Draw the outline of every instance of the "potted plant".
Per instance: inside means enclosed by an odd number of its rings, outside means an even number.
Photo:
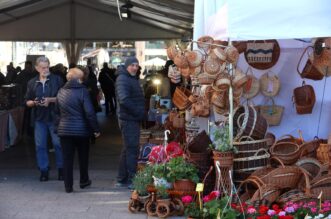
[[[182,201],[185,207],[184,213],[187,217],[187,219],[195,219],[202,218],[202,209],[201,211],[196,201],[194,201],[193,197],[188,195],[182,197]]]
[[[167,188],[168,189],[172,188],[172,184],[167,176],[168,174],[168,170],[166,166],[168,164],[164,163],[159,163],[161,164],[154,164],[153,167],[153,176],[152,176],[154,180],[154,186],[158,188],[163,186]]]
[[[199,181],[198,170],[193,164],[186,162],[184,158],[182,157],[175,157],[177,158],[173,158],[168,162],[166,167],[168,171],[167,177],[173,184],[174,189],[178,191],[193,191],[195,190],[195,186]]]
[[[212,142],[211,147],[213,151],[213,156],[214,162],[218,161],[221,167],[222,166],[227,167],[231,167],[233,164],[233,154],[235,151],[235,147],[232,147],[234,146],[230,144],[230,139],[229,128],[228,124],[223,124],[219,126],[213,125],[211,128],[211,132],[210,137]]]
[[[204,197],[203,218],[213,218],[232,219],[237,218],[238,214],[231,206],[229,202],[230,197],[226,196],[225,196],[220,199],[218,198],[218,194],[217,196],[213,195],[215,191],[211,193],[208,196]],[[214,196],[216,197],[213,199],[210,198]]]
[[[133,185],[136,191],[138,192],[139,196],[144,196],[148,195],[147,186],[153,184],[153,167],[150,165],[146,165],[145,168],[138,172],[137,173],[133,179]]]

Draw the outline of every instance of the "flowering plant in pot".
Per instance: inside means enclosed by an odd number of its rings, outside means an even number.
[[[202,218],[202,211],[199,207],[198,203],[195,201],[194,201],[192,196],[188,195],[182,197],[182,201],[185,207],[184,214],[189,218]]]
[[[177,158],[173,158],[168,162],[166,167],[168,172],[166,178],[171,182],[173,182],[174,188],[175,190],[184,191],[194,191],[195,189],[195,183],[199,182],[198,170],[193,164],[189,163],[182,157],[175,157]]]
[[[148,195],[147,187],[152,184],[153,184],[153,167],[150,165],[146,165],[145,168],[140,171],[139,170],[133,179],[133,185],[136,191],[138,192],[139,196],[144,196]]]

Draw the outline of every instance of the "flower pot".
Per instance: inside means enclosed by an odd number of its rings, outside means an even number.
[[[174,190],[179,191],[183,191],[188,192],[195,191],[196,184],[190,180],[186,179],[181,179],[183,180],[178,180],[173,183]]]
[[[233,158],[234,160],[233,152],[222,152],[213,150],[213,154],[214,164],[218,161],[221,167],[229,167],[233,166]]]

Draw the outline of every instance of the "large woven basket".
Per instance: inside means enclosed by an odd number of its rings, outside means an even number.
[[[191,104],[190,100],[189,102],[189,97],[191,94],[190,90],[187,89],[183,87],[176,87],[176,89],[173,96],[172,100],[175,105],[178,109],[183,110],[187,109]]]
[[[295,143],[299,145],[300,145],[304,142],[302,136],[298,137],[300,138],[295,138],[295,137],[289,134],[285,135],[284,135],[279,138],[276,142],[277,143],[286,142],[290,142]]]
[[[233,120],[234,128],[234,134],[235,138],[234,138],[236,141],[242,137],[243,136],[248,136],[256,140],[264,139],[266,132],[268,127],[267,122],[260,113],[259,114],[253,106],[242,105],[242,106],[237,107],[234,112]]]
[[[299,158],[301,154],[300,146],[294,143],[288,142],[283,142],[279,143],[276,143],[270,148],[270,152],[273,157],[276,157],[281,160],[284,164],[289,165],[291,165],[295,163]]]
[[[306,193],[305,192],[298,189],[293,189],[291,190],[286,192],[279,196],[277,200],[276,201],[281,207],[285,205],[286,203],[291,202],[295,203],[300,202],[304,202],[313,201],[317,202],[318,200],[313,198],[310,194]]]
[[[326,175],[319,177],[315,178],[312,182],[311,180],[311,194],[316,197],[320,195],[322,192],[322,198],[321,196],[322,201],[331,199],[331,175],[329,174],[330,175]]]
[[[262,168],[268,165],[269,162],[268,162],[270,155],[268,152],[269,147],[267,143],[268,139],[256,140],[251,139],[244,136],[240,139],[244,139],[246,138],[247,139],[243,141],[241,140],[232,144],[235,146],[238,152],[236,153],[235,153],[233,169],[234,171],[243,172],[251,172],[258,169]],[[233,177],[236,178],[236,176]]]
[[[280,159],[273,157],[272,160],[277,160],[281,165],[282,166],[276,168],[268,167],[267,167],[254,171],[249,178],[258,178],[264,182],[266,184],[272,184],[276,185],[280,188],[282,189],[289,188],[293,188],[291,189],[297,188],[299,182],[303,175],[304,175],[306,182],[307,187],[309,187],[309,178],[307,174],[298,167],[296,166],[285,166],[280,160]]]
[[[331,153],[331,144],[329,144],[321,143],[318,148],[317,151],[317,159],[323,164],[328,164],[330,163]]]
[[[244,181],[239,185],[238,190],[240,191],[243,185],[244,186],[245,184],[245,189],[244,194],[240,196],[241,202],[247,202],[251,205],[261,205],[261,204],[269,206],[270,205],[279,197],[280,193],[280,189],[276,186],[272,184],[266,184],[262,181],[259,179],[251,179],[249,178]]]
[[[186,57],[188,62],[189,66],[195,68],[201,65],[201,64],[203,60],[203,54],[198,50],[195,50],[191,51],[187,51],[185,54]]]
[[[296,110],[298,114],[311,114],[316,100],[315,93],[313,87],[310,85],[306,85],[304,81],[303,82],[301,87],[299,87],[295,88],[293,92],[294,92],[294,102],[296,106]]]
[[[298,160],[295,164],[295,165],[300,167],[306,170],[308,175],[310,179],[313,179],[322,175],[322,171],[323,172],[325,167],[317,160],[313,158],[309,158],[305,157]]]

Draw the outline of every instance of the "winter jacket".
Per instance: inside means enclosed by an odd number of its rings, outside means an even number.
[[[118,103],[117,114],[120,120],[128,120],[139,121],[143,120],[145,112],[145,103],[143,92],[140,86],[139,81],[136,77],[129,74],[127,70],[121,69],[117,78],[115,86],[116,88],[116,95]]]
[[[30,80],[29,81],[27,85],[27,90],[25,96],[25,101],[38,99],[39,100],[46,97],[56,97],[57,94],[60,88],[62,87],[63,83],[62,79],[58,76],[56,75],[50,74],[47,78],[44,84],[40,82],[39,78],[39,74]],[[50,103],[48,107],[38,106],[32,108],[32,115],[33,121],[53,122],[55,118],[55,105],[54,103]]]
[[[98,122],[96,116],[88,91],[84,85],[79,83],[75,80],[69,80],[59,91],[57,97],[57,104],[59,116],[59,121],[57,121],[57,132],[59,136],[82,136],[86,137],[90,136],[95,132],[99,132]]]

